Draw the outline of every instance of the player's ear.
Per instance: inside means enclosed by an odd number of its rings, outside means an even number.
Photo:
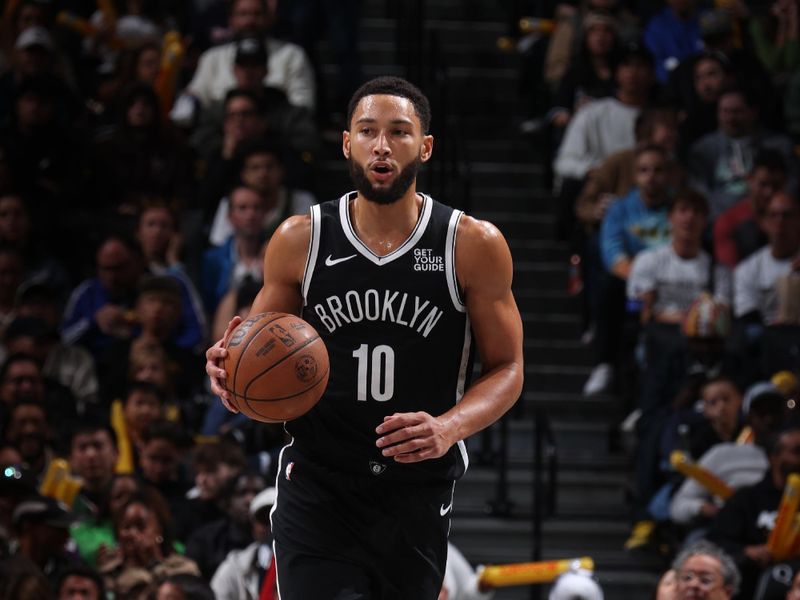
[[[427,162],[430,158],[432,154],[433,146],[434,139],[432,135],[427,135],[423,137],[422,146],[420,152],[420,160],[423,162]]]
[[[342,136],[343,134],[342,143],[342,148],[343,154],[346,159],[350,159],[350,135],[348,130],[344,130]]]

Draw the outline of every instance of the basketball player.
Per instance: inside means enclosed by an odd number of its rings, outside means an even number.
[[[306,415],[285,424],[294,440],[282,451],[277,482],[278,496],[272,516],[278,584],[281,600],[326,599],[437,599],[445,568],[454,483],[466,471],[467,455],[463,440],[497,420],[518,399],[523,381],[522,322],[511,291],[512,261],[506,241],[493,225],[466,216],[415,190],[418,167],[430,159],[433,147],[428,100],[416,87],[399,78],[381,77],[364,84],[353,96],[348,109],[349,129],[343,132],[343,151],[357,190],[312,208],[309,216],[288,218],[272,238],[264,258],[264,284],[250,312],[279,311],[300,315],[317,329],[328,347],[331,371],[328,387],[320,402]],[[207,370],[214,391],[231,410],[221,362],[226,354],[222,339],[207,351]],[[465,391],[473,340],[481,359],[483,374]]]

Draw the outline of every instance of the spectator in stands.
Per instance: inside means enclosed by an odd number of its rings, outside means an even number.
[[[297,156],[304,152],[313,154],[317,151],[319,142],[312,112],[308,107],[294,105],[289,102],[284,91],[278,88],[265,85],[264,80],[267,75],[267,47],[261,39],[256,37],[249,37],[237,41],[234,67],[235,89],[251,92],[260,100],[259,105],[271,135],[280,140],[285,147],[292,150]],[[219,146],[225,116],[223,100],[216,100],[203,109],[200,122],[192,135],[192,143],[197,149]]]
[[[187,206],[192,197],[192,157],[188,147],[171,127],[160,118],[159,101],[153,88],[143,83],[134,83],[123,91],[120,102],[117,125],[97,136],[95,143],[95,151],[97,156],[99,184],[98,197],[102,199],[101,209],[113,216],[136,214],[140,208],[135,202],[143,195],[156,195],[172,199],[177,205]]]
[[[62,294],[67,292],[67,275],[63,267],[46,248],[41,239],[33,229],[29,212],[28,205],[19,194],[10,193],[0,196],[0,244],[7,244],[17,249],[22,257],[25,267],[25,281],[45,281],[51,286],[57,288]],[[40,219],[46,215],[39,215]]]
[[[129,338],[133,332],[133,324],[131,312],[135,299],[138,283],[144,269],[143,258],[140,247],[132,240],[123,236],[109,236],[100,245],[96,254],[97,277],[85,281],[74,290],[65,309],[62,331],[63,340],[68,344],[82,344],[97,358],[110,346],[115,338]]]
[[[598,166],[588,172],[586,182],[576,202],[576,215],[588,233],[598,230],[607,210],[615,198],[624,197],[635,185],[637,148],[646,145],[656,145],[664,148],[670,156],[674,154],[677,144],[677,116],[674,110],[667,108],[653,108],[643,110],[637,118],[635,124],[635,132],[636,146],[624,149],[612,154]],[[670,183],[672,187],[678,188],[684,176],[682,167],[675,161],[671,159],[669,163]]]
[[[739,489],[722,507],[712,522],[707,536],[710,540],[717,543],[733,557],[743,575],[742,598],[751,598],[758,573],[774,560],[767,546],[768,536],[775,524],[775,519],[788,474],[800,472],[800,429],[795,425],[789,425],[767,446],[769,469],[762,480],[757,484]]]
[[[225,517],[224,503],[231,481],[241,473],[246,465],[245,456],[239,446],[227,441],[201,444],[195,448],[192,458],[192,465],[195,486],[189,493],[190,498],[187,509],[183,515],[177,515],[176,533],[180,539],[186,539],[193,532],[203,525]]]
[[[583,20],[583,34],[578,51],[569,69],[560,83],[554,99],[554,104],[549,114],[552,124],[561,129],[565,128],[573,114],[582,107],[594,100],[614,95],[614,70],[618,44],[618,36],[614,19],[603,13],[588,13]]]
[[[208,160],[207,172],[202,185],[204,199],[203,203],[206,220],[210,221],[220,199],[238,180],[239,174],[236,156],[240,148],[247,143],[263,140],[267,132],[267,124],[261,108],[261,101],[254,93],[244,90],[233,89],[225,96],[221,145],[211,145],[202,152]]]
[[[154,596],[155,600],[218,600],[209,584],[202,577],[191,574],[178,574],[168,576],[158,585]]]
[[[233,317],[238,315],[244,319],[249,313],[252,304],[261,287],[261,283],[250,277],[245,277],[237,287],[229,289],[218,305],[214,318],[212,328],[212,339],[221,339],[224,335],[228,324]],[[217,433],[217,425],[210,425],[211,429],[204,428],[203,433],[209,435]],[[211,403],[209,407],[209,413],[216,409],[218,403]],[[222,412],[216,416],[225,416]],[[231,414],[226,409],[226,413]]]
[[[769,11],[757,16],[749,21],[749,31],[755,53],[757,57],[770,74],[779,91],[783,90],[787,80],[800,66],[800,19],[798,15],[798,3],[793,0],[777,0],[771,4]]]
[[[732,288],[731,273],[726,269],[714,264],[711,258],[701,247],[703,232],[707,223],[708,203],[703,196],[688,188],[678,192],[670,205],[668,215],[671,233],[670,244],[642,251],[634,258],[627,284],[628,299],[641,301],[640,315],[643,323],[655,322],[659,323],[680,324],[692,303],[704,292],[712,294],[721,304],[731,305]]]
[[[784,189],[787,180],[786,165],[783,157],[778,151],[766,149],[760,151],[755,157],[752,168],[747,177],[747,196],[719,215],[714,224],[713,231],[714,253],[716,260],[732,270],[742,261],[767,243],[767,238],[761,227],[765,211],[770,199],[778,192]]]
[[[178,393],[182,398],[187,398],[202,385],[201,380],[197,373],[198,356],[190,350],[177,345],[176,335],[182,320],[182,298],[180,282],[175,277],[146,275],[140,280],[133,318],[137,326],[133,337],[115,341],[97,362],[100,372],[104,374],[102,381],[104,393],[109,397],[119,394],[126,381],[126,376],[129,371],[131,354],[138,349],[159,346],[163,349],[168,359],[167,369]]]
[[[75,517],[61,504],[53,498],[37,495],[29,498],[17,505],[12,517],[18,545],[16,556],[30,560],[47,578],[53,588],[57,584],[59,573],[76,562],[66,551],[66,545],[69,538],[69,527]]]
[[[584,386],[584,395],[591,395],[604,391],[610,384],[613,378],[613,366],[619,352],[619,332],[625,317],[625,282],[629,276],[634,257],[643,249],[664,245],[669,239],[669,228],[667,213],[670,188],[667,173],[668,156],[666,150],[660,146],[649,145],[638,148],[636,160],[636,186],[626,195],[610,206],[602,222],[600,233],[600,252],[606,270],[601,280],[599,314],[605,316],[598,321],[595,345],[598,362]]]
[[[630,44],[623,47],[615,71],[616,93],[614,97],[597,100],[579,110],[569,124],[554,164],[554,169],[558,177],[582,180],[590,169],[598,165],[612,153],[635,146],[634,125],[639,113],[648,102],[653,82],[653,72],[652,57],[647,50],[636,44]]]
[[[190,486],[190,482],[183,466],[183,461],[191,442],[186,433],[177,423],[161,420],[152,422],[142,434],[138,447],[139,453],[138,470],[142,480],[157,490],[167,503],[171,513],[177,516],[187,509],[188,505],[186,494]]]
[[[38,477],[43,476],[49,463],[56,455],[52,446],[52,440],[51,425],[48,421],[48,416],[42,403],[31,399],[22,399],[17,401],[10,407],[4,429],[4,436],[6,443],[17,450],[22,459],[22,465]]]
[[[168,508],[163,499],[157,494],[138,494],[131,498],[123,510],[121,518],[114,526],[120,549],[119,555],[111,555],[103,560],[98,569],[103,576],[106,588],[117,597],[126,598],[147,597],[167,576],[181,574],[200,575],[196,563],[174,552],[169,525],[170,517]]]
[[[706,541],[699,541],[684,549],[676,558],[673,563],[673,569],[676,575],[677,589],[676,600],[691,600],[697,598],[706,598],[710,600],[729,600],[737,595],[740,589],[741,577],[734,561],[727,553],[715,545]]]
[[[112,404],[111,415],[111,422],[118,440],[119,458],[115,471],[119,473],[131,473],[139,464],[138,456],[144,437],[151,425],[163,419],[164,409],[164,399],[161,390],[152,384],[141,382],[132,382],[127,388],[126,392],[121,401],[116,401]]]
[[[7,355],[26,354],[34,358],[42,365],[42,373],[44,377],[50,379],[67,388],[75,399],[77,413],[82,416],[88,408],[96,405],[98,401],[98,383],[93,359],[87,351],[78,346],[67,346],[61,342],[54,322],[49,323],[42,319],[34,317],[18,316],[7,328],[3,341]]]
[[[706,469],[734,489],[755,484],[761,480],[769,467],[768,459],[763,445],[777,430],[782,428],[787,413],[786,400],[781,396],[773,392],[768,392],[746,400],[744,409],[753,439],[752,443],[741,443],[741,435],[737,442],[723,442],[713,446],[697,461],[700,466]],[[693,531],[688,538],[693,539],[699,534],[704,534],[706,528],[723,503],[693,478],[687,478],[670,500],[670,520]]]
[[[298,46],[265,35],[268,21],[275,16],[270,13],[271,9],[264,0],[233,0],[230,4],[230,28],[236,37],[258,36],[266,40],[268,60],[267,73],[264,84],[284,90],[290,102],[294,105],[313,109],[315,97],[314,75],[304,51]],[[201,55],[193,78],[186,90],[205,107],[215,100],[220,100],[235,86],[234,67],[236,44],[232,42],[209,49]]]
[[[11,121],[5,129],[0,131],[0,137],[4,137],[7,144],[9,160],[19,192],[26,197],[37,198],[38,212],[45,214],[51,209],[50,216],[66,214],[77,209],[83,209],[88,200],[85,193],[88,169],[86,147],[83,139],[75,135],[70,121],[59,122],[58,111],[64,107],[60,95],[60,83],[53,77],[45,74],[23,78],[16,87],[12,110],[5,113],[11,115]]]
[[[224,245],[207,250],[203,256],[201,289],[209,312],[213,312],[222,298],[229,289],[235,288],[242,279],[247,276],[260,281],[262,277],[262,250],[268,235],[264,227],[267,210],[263,196],[256,190],[241,185],[231,191],[228,215],[233,231]]]
[[[276,491],[274,487],[268,487],[256,495],[250,504],[249,510],[254,542],[243,549],[237,549],[230,551],[211,578],[211,586],[218,600],[243,600],[260,597],[262,587],[271,591],[274,596],[278,595],[275,590],[277,581],[275,563],[273,559],[269,513],[275,501]]]
[[[225,516],[202,527],[193,533],[187,541],[186,555],[195,561],[206,579],[211,579],[230,551],[244,549],[254,541],[249,509],[254,498],[267,487],[266,480],[261,475],[248,471],[244,471],[231,480],[227,492]]]
[[[311,206],[317,202],[314,196],[308,192],[300,189],[296,189],[286,184],[286,174],[285,155],[276,140],[243,144],[237,154],[237,162],[241,184],[256,191],[263,197],[267,213],[263,222],[265,234],[269,237],[286,218],[295,215],[307,214]],[[212,244],[218,246],[225,244],[233,232],[229,217],[229,198],[224,198],[219,202],[213,222],[209,239]]]
[[[721,54],[707,51],[682,63],[671,76],[669,93],[681,112],[679,135],[679,154],[683,159],[691,146],[700,138],[717,129],[717,103],[722,90],[734,84],[735,76],[727,59]]]
[[[676,575],[674,569],[669,569],[660,577],[656,590],[654,600],[676,600],[677,590],[677,584]]]
[[[59,580],[56,588],[56,600],[103,600],[105,597],[105,590],[102,579],[94,569],[86,566],[76,564],[62,571],[59,575]]]
[[[696,0],[668,0],[663,11],[653,16],[648,23],[644,32],[644,39],[648,48],[655,58],[655,71],[657,79],[666,84],[670,71],[677,67],[681,60],[699,52],[703,47],[700,35],[700,26]]]
[[[779,315],[781,304],[777,288],[780,279],[800,269],[800,199],[783,192],[774,195],[767,204],[761,221],[770,243],[738,265],[735,272],[734,312],[736,317],[745,321],[771,325],[779,323]]]
[[[114,472],[119,456],[117,448],[116,436],[110,426],[96,418],[88,421],[83,421],[77,426],[72,434],[69,457],[71,473],[82,480],[81,488],[73,509],[79,522],[71,527],[71,536],[83,561],[92,566],[96,565],[98,551],[102,545],[110,546],[114,543],[110,501],[115,473]]]
[[[16,294],[23,282],[24,276],[24,266],[23,259],[19,251],[12,246],[0,245],[0,336],[15,317],[15,302]]]
[[[787,136],[768,133],[760,127],[756,104],[749,93],[741,88],[729,88],[721,93],[718,103],[718,130],[702,137],[691,147],[688,160],[691,185],[709,197],[711,222],[747,194],[746,177],[753,167],[753,162],[758,151],[764,148],[775,149],[783,155],[791,174],[795,165],[791,141]]]
[[[111,346],[115,339],[130,339],[136,330],[132,310],[135,304],[140,278],[146,273],[145,260],[140,246],[132,237],[115,234],[107,237],[100,245],[96,253],[97,277],[85,280],[73,292],[67,304],[61,328],[64,341],[69,344],[78,343],[86,347],[96,359],[101,358],[103,352]],[[204,337],[203,325],[204,321],[197,313],[188,290],[181,284],[181,322],[174,336],[175,344],[182,348],[194,348]]]

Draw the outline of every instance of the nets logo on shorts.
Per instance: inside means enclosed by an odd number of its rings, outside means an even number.
[[[369,461],[369,465],[370,471],[373,475],[377,476],[382,474],[387,468],[387,466],[383,464],[376,461]]]

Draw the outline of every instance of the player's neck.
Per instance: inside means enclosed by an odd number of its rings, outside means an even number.
[[[366,200],[359,193],[350,205],[350,215],[353,226],[360,240],[379,256],[383,256],[390,253],[407,240],[417,223],[422,205],[422,197],[417,194],[413,185],[402,198],[391,204],[380,204]]]

